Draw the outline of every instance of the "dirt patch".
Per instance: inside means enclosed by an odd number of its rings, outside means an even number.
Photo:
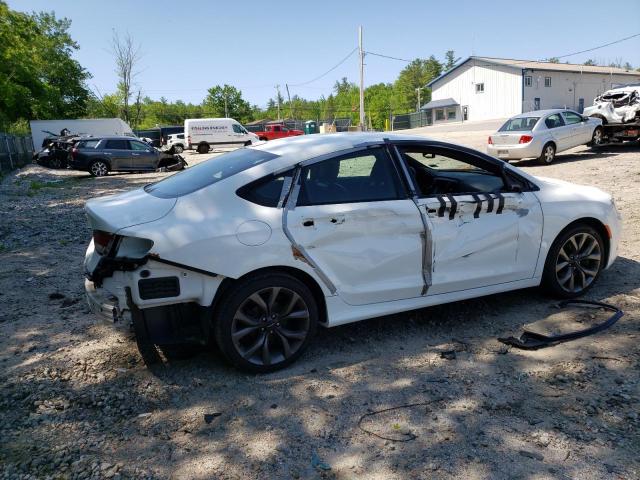
[[[602,334],[530,353],[504,347],[495,338],[519,332],[520,327],[556,313],[555,303],[533,289],[486,297],[320,331],[305,355],[291,368],[271,375],[249,376],[228,368],[214,350],[194,351],[194,358],[173,361],[161,370],[149,371],[142,365],[130,333],[99,324],[84,303],[82,261],[90,235],[82,208],[86,199],[138,187],[169,174],[113,175],[95,180],[80,172],[46,170],[32,165],[1,180],[0,198],[0,478],[156,478],[444,478],[637,478],[640,474],[638,451],[640,447],[640,330],[640,148],[627,146],[592,152],[584,148],[560,155],[551,167],[520,162],[528,172],[596,186],[613,193],[626,223],[618,258],[587,297],[617,305],[626,312],[622,320]],[[358,428],[361,416],[398,406],[404,407],[366,416]]]

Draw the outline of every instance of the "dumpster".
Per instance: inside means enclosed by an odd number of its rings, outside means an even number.
[[[310,120],[305,122],[305,125],[304,130],[305,134],[313,134],[317,133],[317,122],[312,120]]]

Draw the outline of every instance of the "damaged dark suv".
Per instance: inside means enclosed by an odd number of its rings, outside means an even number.
[[[179,170],[184,168],[186,163],[180,155],[175,155],[160,151],[153,147],[137,139],[124,136],[109,136],[111,137],[89,138],[79,141],[71,151],[71,160],[70,165],[72,169],[87,171],[93,176],[105,176],[111,171],[135,172],[154,171],[160,168],[166,168],[172,170]]]

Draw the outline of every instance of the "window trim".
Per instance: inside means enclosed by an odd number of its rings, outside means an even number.
[[[525,75],[524,78],[524,86],[527,87],[532,87],[533,83],[533,77],[530,75]]]
[[[115,139],[111,138],[113,139],[105,139],[104,147],[100,148],[102,149],[107,150],[125,150],[129,151],[128,144],[129,140],[127,139]],[[125,148],[111,148],[108,146],[110,142],[124,142],[125,146]]]
[[[546,116],[544,119],[545,127],[549,130],[553,130],[553,129],[562,127],[567,126],[567,125],[561,112],[557,112]],[[547,123],[547,120],[554,115],[558,115],[562,123],[563,124],[553,127],[549,127]]]
[[[544,86],[548,88],[551,88],[552,86],[552,77],[548,76],[544,77]],[[547,81],[548,79],[548,83]]]
[[[477,82],[479,83],[475,83],[475,92],[476,94],[485,92],[484,83],[485,82]]]

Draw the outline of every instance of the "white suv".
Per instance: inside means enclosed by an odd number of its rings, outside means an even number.
[[[179,154],[183,152],[187,147],[186,143],[184,139],[185,137],[184,133],[177,134],[173,134],[169,135],[166,145],[168,150],[169,150],[173,153]]]

